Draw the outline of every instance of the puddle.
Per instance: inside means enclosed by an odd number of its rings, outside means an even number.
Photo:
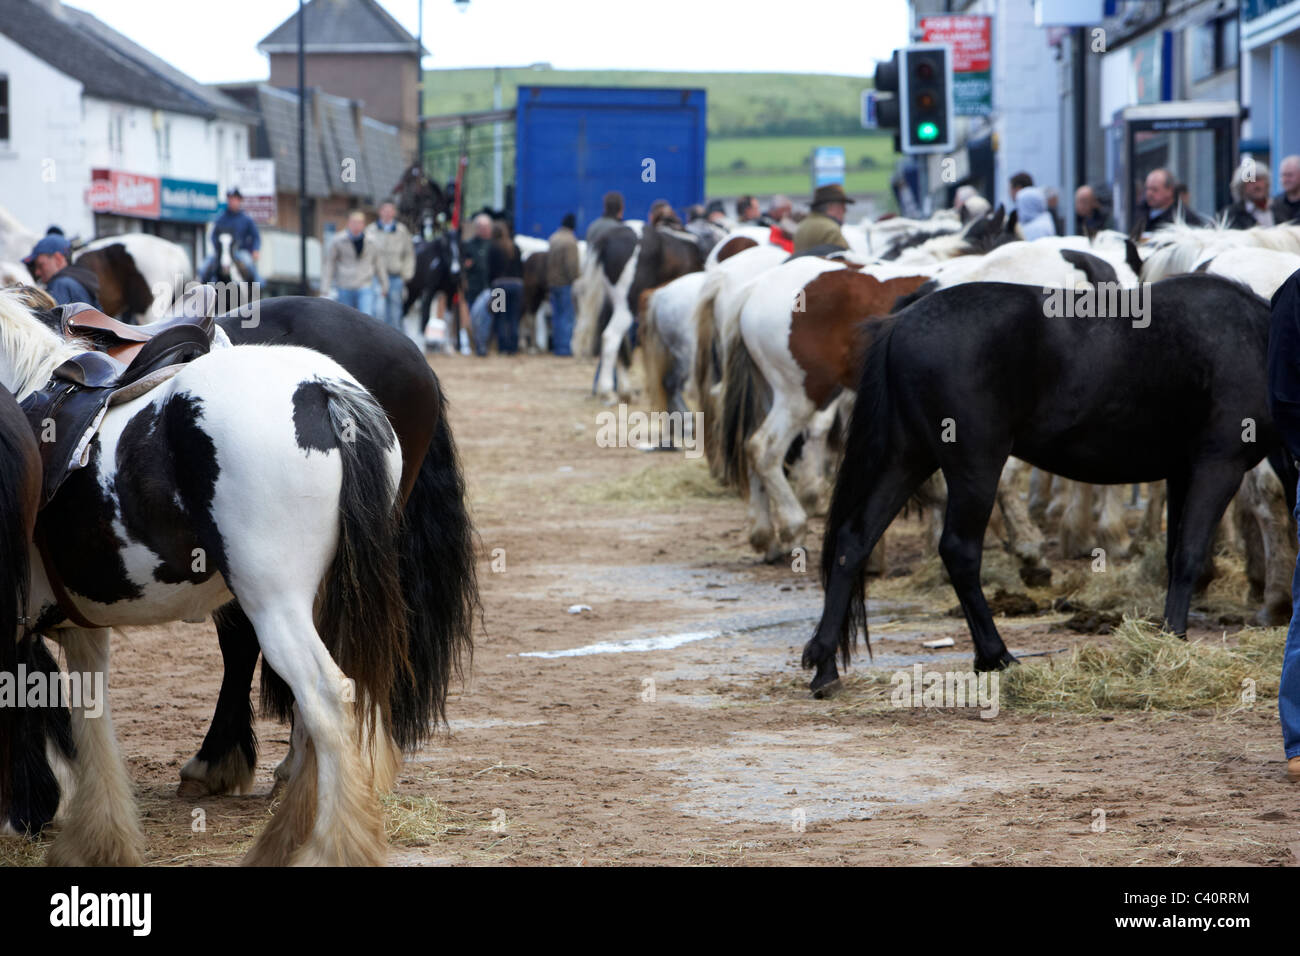
[[[959,773],[941,754],[916,754],[903,757],[887,756],[873,749],[871,737],[823,728],[791,733],[741,732],[730,734],[727,745],[687,750],[660,748],[631,751],[661,758],[654,769],[677,773],[676,783],[687,792],[673,805],[683,812],[724,823],[758,822],[790,829],[794,823],[871,818],[883,808],[923,804],[934,800],[950,799],[970,790],[993,788],[1008,782],[980,774]],[[843,753],[832,752],[827,745],[851,744]]]
[[[641,653],[672,649],[686,644],[721,637],[721,631],[692,631],[683,633],[619,641],[601,642],[563,650],[520,652],[519,657],[534,657],[547,659],[586,656],[596,654]]]
[[[487,729],[499,727],[527,727],[544,725],[548,721],[542,720],[519,721],[495,718],[485,718],[481,719],[452,719],[447,722],[452,733],[465,730]]]

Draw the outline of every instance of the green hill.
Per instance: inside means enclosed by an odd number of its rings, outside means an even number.
[[[861,93],[872,85],[868,77],[769,73],[697,73],[638,71],[576,71],[525,68],[500,70],[503,108],[514,107],[517,86],[543,85],[682,87],[706,89],[708,99],[706,177],[706,196],[728,198],[750,192],[763,198],[779,192],[802,198],[810,192],[810,156],[815,146],[843,146],[847,162],[846,189],[853,193],[886,193],[895,158],[890,137],[861,129],[859,112]],[[426,164],[442,182],[454,178],[456,158],[466,146],[470,157],[466,180],[466,208],[473,209],[492,202],[492,127],[471,129],[467,143],[460,129],[432,131],[426,136]],[[443,115],[492,109],[494,69],[433,70],[425,73],[425,115]],[[503,124],[503,177],[507,184],[514,179],[513,127]]]
[[[862,132],[859,119],[861,91],[871,86],[870,78],[827,75],[766,73],[698,73],[639,71],[574,71],[526,68],[501,70],[503,107],[514,107],[516,87],[521,85],[634,86],[704,88],[708,96],[708,131],[711,136],[799,135]],[[425,73],[425,112],[428,116],[492,109],[494,70],[490,69],[433,70]]]

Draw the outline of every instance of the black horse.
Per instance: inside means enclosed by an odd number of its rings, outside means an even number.
[[[9,633],[0,638],[0,673],[16,675],[21,662],[28,672],[57,672],[58,666],[43,643],[31,634],[28,622],[20,618],[27,608],[30,588],[30,548],[41,493],[42,471],[37,441],[18,403],[8,391],[0,388],[0,620],[8,620]],[[44,757],[47,736],[68,754],[71,748],[71,730],[68,712],[53,713],[51,708],[25,708],[0,706],[0,823],[9,823],[17,832],[25,832],[31,806],[57,803],[58,785]]]
[[[406,284],[403,314],[407,314],[418,297],[420,304],[420,329],[424,329],[430,318],[432,302],[439,293],[443,294],[447,308],[448,340],[454,350],[458,345],[460,323],[456,297],[461,294],[462,275],[459,242],[453,230],[446,230],[428,241],[417,242],[415,249],[415,270],[411,280]]]
[[[836,648],[847,665],[858,628],[866,634],[865,559],[912,492],[938,468],[948,483],[948,504],[939,549],[973,637],[976,669],[996,669],[1013,661],[994,624],[980,587],[982,543],[1003,463],[1011,454],[1052,473],[1092,484],[1168,481],[1166,625],[1184,635],[1192,590],[1218,522],[1246,472],[1267,455],[1281,474],[1288,469],[1269,409],[1265,372],[1269,327],[1269,306],[1246,287],[1220,278],[1189,274],[1150,285],[1144,314],[1140,296],[1108,304],[1103,317],[1075,317],[1059,308],[1063,295],[1087,295],[1004,283],[978,283],[937,291],[871,326],[869,347],[824,538],[821,572],[825,592],[823,616],[803,652],[803,666],[817,668],[811,687],[816,692],[837,680]]]

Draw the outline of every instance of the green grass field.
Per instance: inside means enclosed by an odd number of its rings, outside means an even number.
[[[844,148],[847,166],[845,188],[850,193],[886,193],[895,160],[890,137],[860,132],[855,135],[822,135],[763,137],[709,137],[706,156],[707,193],[711,197],[727,197],[750,193],[761,196],[779,192],[798,197],[811,192],[810,158],[814,148],[820,146],[839,146]]]
[[[708,130],[711,136],[842,134],[862,133],[859,118],[861,92],[871,86],[870,78],[807,74],[755,73],[690,73],[643,71],[569,71],[546,69],[501,69],[502,107],[513,108],[517,86],[546,85],[666,87],[705,88],[708,101]],[[433,70],[425,73],[425,115],[439,115],[492,109],[494,71],[490,69]]]
[[[683,73],[640,71],[581,71],[502,69],[501,76],[503,107],[514,107],[518,86],[543,85],[685,87],[706,89],[708,103],[706,171],[706,195],[711,198],[784,193],[799,200],[811,194],[811,153],[816,146],[842,146],[846,152],[846,191],[886,195],[895,159],[890,138],[862,130],[859,121],[860,94],[872,84],[867,77],[766,73]],[[439,115],[486,110],[492,108],[493,69],[428,71],[425,75],[425,115]],[[486,183],[490,178],[490,127],[475,129],[470,140],[469,206],[480,205],[489,198]],[[429,165],[443,179],[453,176],[461,135],[457,129],[430,134]],[[513,130],[508,127],[504,163],[507,181],[514,176]]]

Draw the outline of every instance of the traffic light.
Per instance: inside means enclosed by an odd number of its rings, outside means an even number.
[[[897,77],[900,134],[902,153],[948,152],[954,148],[954,126],[951,52],[949,46],[938,44],[916,44],[895,52]]]

